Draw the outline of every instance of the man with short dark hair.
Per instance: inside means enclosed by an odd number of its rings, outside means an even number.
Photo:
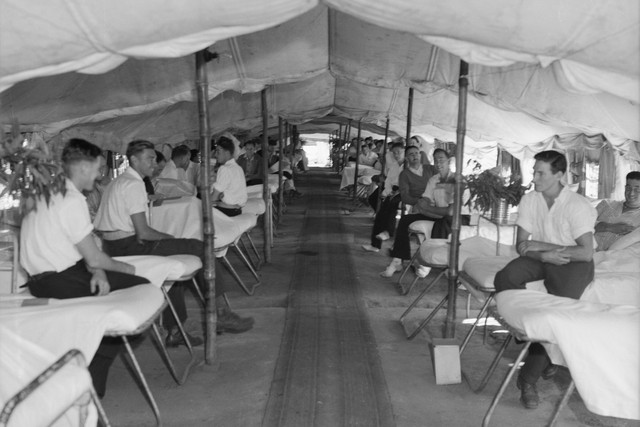
[[[248,198],[246,185],[242,168],[238,165],[234,159],[235,146],[231,140],[223,136],[218,141],[215,153],[217,162],[219,166],[213,186],[211,199],[215,208],[229,216],[236,216],[241,214]]]
[[[97,247],[92,233],[93,229],[86,200],[81,191],[92,191],[95,180],[99,178],[103,159],[100,148],[84,140],[72,138],[63,149],[62,159],[66,180],[66,192],[53,195],[48,203],[43,197],[37,200],[36,209],[24,216],[21,229],[20,262],[29,275],[28,287],[33,296],[41,298],[54,298],[63,299],[107,294],[112,291],[149,282],[144,278],[136,276],[134,266],[112,259]],[[108,370],[120,347],[120,341],[104,338],[89,366],[95,389],[100,397],[105,394]]]
[[[635,230],[640,227],[640,171],[633,171],[628,173],[626,177],[625,194],[625,201],[602,200],[596,208],[598,212],[597,222],[595,228],[595,236],[598,251],[607,251],[609,247],[623,236]]]
[[[535,155],[533,183],[535,191],[523,195],[518,210],[516,248],[520,257],[513,260],[495,275],[494,284],[497,292],[513,289],[525,289],[527,283],[544,279],[544,285],[550,294],[578,299],[594,277],[593,238],[596,211],[585,197],[571,191],[563,182],[567,167],[565,155],[549,149]],[[532,343],[516,383],[521,392],[521,402],[528,409],[535,409],[539,403],[536,382],[540,376],[549,377],[555,372],[542,344]]]
[[[247,186],[262,184],[263,182],[263,170],[262,157],[256,153],[257,146],[260,145],[256,140],[253,139],[245,142],[244,147],[245,152],[238,157],[237,163],[243,170]]]
[[[202,240],[178,238],[154,229],[147,223],[148,211],[147,197],[142,177],[153,175],[156,164],[156,156],[153,144],[147,141],[138,140],[129,143],[126,154],[131,166],[108,186],[103,196],[103,200],[94,222],[97,229],[102,232],[104,250],[112,256],[143,255],[152,255],[165,256],[182,254],[199,256],[204,264],[204,246]],[[218,274],[216,278],[216,301],[218,314],[217,331],[222,332],[240,333],[250,329],[253,324],[253,318],[242,319],[229,309],[223,297],[225,290],[223,274]],[[181,322],[186,321],[187,315],[184,299],[184,283],[176,283],[171,288],[169,295]],[[168,309],[164,313],[164,324],[168,327],[167,346],[176,347],[184,342],[173,317]],[[202,269],[195,277],[202,290],[206,287]],[[192,345],[202,345],[202,338],[190,337]]]

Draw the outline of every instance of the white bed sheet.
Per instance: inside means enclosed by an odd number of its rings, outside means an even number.
[[[628,305],[616,305],[566,298],[528,290],[514,290],[498,293],[496,299],[500,313],[511,325],[523,331],[532,339],[553,343],[545,346],[553,363],[567,365],[578,390],[588,410],[601,415],[633,419],[640,419],[640,333],[640,307]]]

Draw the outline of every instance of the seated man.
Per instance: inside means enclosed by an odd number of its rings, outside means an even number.
[[[72,138],[65,147],[62,154],[62,162],[66,177],[66,194],[59,193],[52,196],[48,204],[43,197],[37,201],[36,209],[26,214],[22,222],[20,252],[21,264],[29,275],[28,288],[34,297],[63,299],[96,295],[105,295],[114,290],[122,289],[149,282],[145,279],[134,275],[136,269],[131,265],[114,260],[98,249],[92,234],[93,228],[86,199],[80,191],[92,191],[96,179],[100,177],[100,169],[104,161],[100,148],[84,140]],[[95,389],[99,396],[104,396],[108,371],[120,347],[120,339],[104,338],[89,366]]]
[[[632,171],[626,175],[625,196],[625,201],[612,201],[604,200],[598,204],[597,208],[598,216],[595,228],[595,236],[598,251],[607,251],[612,244],[623,236],[640,227],[640,171]]]
[[[213,183],[211,200],[216,208],[230,217],[240,215],[248,199],[246,185],[243,171],[234,159],[234,153],[235,147],[232,141],[226,137],[223,136],[219,138],[215,152],[218,169],[215,182]]]
[[[593,238],[596,211],[584,197],[569,190],[562,182],[567,169],[567,161],[562,153],[551,150],[541,152],[535,155],[533,182],[535,190],[523,196],[519,205],[516,249],[520,256],[508,264],[495,276],[494,285],[497,292],[513,289],[525,289],[526,283],[544,279],[544,285],[550,294],[578,299],[594,277]],[[543,345],[533,342],[517,380],[517,385],[521,392],[521,402],[528,409],[535,409],[539,403],[536,382],[540,376],[547,378],[553,375],[554,371]]]
[[[371,243],[361,246],[365,251],[378,252],[381,247],[382,241],[387,240],[395,234],[396,214],[401,201],[401,196],[399,191],[399,178],[404,166],[404,148],[402,143],[394,143],[391,148],[392,158],[385,166],[384,177],[381,179],[383,188],[382,190],[382,203],[380,208],[375,217],[371,235]],[[378,189],[372,193],[369,199],[370,204],[378,203]]]
[[[193,166],[190,160],[191,153],[189,148],[185,145],[179,145],[173,148],[170,160],[165,165],[155,179],[154,185],[158,192],[170,196],[195,195],[197,191],[196,187],[197,183],[194,172],[198,168]]]
[[[242,168],[247,186],[262,184],[263,182],[263,159],[260,155],[256,154],[257,142],[256,140],[249,140],[244,145],[245,153],[238,157],[237,164]]]
[[[437,172],[432,165],[425,165],[421,163],[421,152],[417,147],[409,146],[405,150],[405,156],[407,163],[406,169],[402,171],[399,178],[399,184],[402,202],[408,205],[415,206],[422,196],[430,179]],[[416,221],[423,220],[433,220],[434,216],[428,216],[419,213],[415,214],[404,215],[400,220],[397,227],[393,247],[391,251],[392,260],[390,264],[381,275],[384,277],[390,277],[398,271],[402,270],[402,261],[410,259],[410,245],[408,229],[410,224]]]
[[[378,155],[372,151],[368,144],[365,143],[361,145],[361,150],[358,161],[360,166],[361,165],[373,167],[375,163],[376,163],[378,159]]]
[[[131,166],[108,186],[105,192],[94,223],[97,229],[102,232],[104,251],[113,256],[142,255],[167,256],[181,254],[200,256],[204,264],[204,244],[201,240],[177,238],[154,229],[147,223],[148,209],[147,197],[142,177],[152,175],[156,164],[156,154],[152,143],[138,140],[129,143],[126,154]],[[218,315],[217,328],[218,333],[226,332],[237,333],[246,331],[252,327],[254,319],[248,318],[244,319],[230,311],[223,296],[225,289],[223,274],[217,274],[216,279],[216,302]],[[170,288],[169,295],[181,322],[185,322],[187,315],[184,297],[184,283],[176,283]],[[170,348],[185,343],[168,308],[164,311],[164,323],[169,332],[166,341]],[[196,276],[197,284],[204,290],[206,286],[202,269]],[[190,337],[192,345],[202,345],[202,338]],[[216,272],[222,272],[223,268],[216,268]]]
[[[143,179],[147,193],[149,196],[155,195],[155,190],[154,183],[166,166],[167,162],[164,156],[161,152],[156,150],[156,166],[150,178],[146,176]]]

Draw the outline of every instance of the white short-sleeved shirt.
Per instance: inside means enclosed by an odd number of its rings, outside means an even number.
[[[541,192],[532,192],[525,194],[522,198],[518,208],[518,218],[516,223],[526,231],[530,233],[533,240],[565,246],[574,246],[578,237],[589,232],[593,233],[597,214],[596,210],[585,197],[571,191],[565,186],[559,194],[550,210]]]
[[[428,182],[424,192],[422,196],[431,199],[435,203],[436,207],[447,207],[453,203],[454,193],[455,178],[453,174],[449,173],[447,177],[442,179],[439,173],[431,177]]]
[[[245,206],[248,197],[247,193],[245,177],[243,169],[238,165],[233,158],[222,164],[218,170],[215,183],[213,185],[213,189],[224,194],[223,195],[222,202],[228,205],[237,205],[241,207]]]
[[[43,198],[37,202],[36,210],[29,213],[23,218],[20,239],[20,258],[22,266],[31,275],[54,271],[60,272],[76,264],[82,257],[76,246],[81,241],[89,235],[93,229],[85,196],[79,191],[71,181],[67,179],[66,184],[67,191],[65,195],[57,194],[52,197],[48,206]]]
[[[387,157],[385,167],[385,186],[382,194],[385,196],[389,194],[392,190],[392,187],[399,185],[399,176],[404,168],[404,161],[400,163],[392,155],[390,160],[388,155]]]
[[[158,178],[165,178],[183,181],[188,181],[187,176],[185,170],[176,166],[173,160],[169,160],[161,172],[158,176]]]
[[[113,231],[136,232],[131,219],[131,215],[143,212],[148,219],[148,200],[144,182],[138,172],[129,167],[125,172],[109,184],[103,195],[101,204],[94,221],[95,229],[102,231]]]

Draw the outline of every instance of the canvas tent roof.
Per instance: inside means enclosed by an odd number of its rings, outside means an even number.
[[[497,142],[517,152],[519,145],[537,144],[557,134],[603,133],[612,144],[636,158],[640,129],[640,4],[635,0],[586,1],[582,0],[515,2],[508,0],[465,1],[359,0],[274,0],[269,2],[250,0],[129,1],[65,0],[32,1],[0,0],[0,90],[0,123],[7,126],[15,116],[26,130],[37,131],[44,139],[83,136],[108,148],[119,149],[133,137],[172,142],[196,137],[198,128],[195,99],[193,52],[209,47],[220,56],[208,64],[211,123],[214,131],[247,129],[261,132],[260,89],[267,87],[271,127],[282,117],[308,131],[326,129],[332,117],[362,119],[366,129],[383,125],[388,115],[392,132],[405,134],[408,87],[414,87],[413,132],[453,140],[456,126],[458,65],[461,57],[471,63],[467,131],[472,143]]]

